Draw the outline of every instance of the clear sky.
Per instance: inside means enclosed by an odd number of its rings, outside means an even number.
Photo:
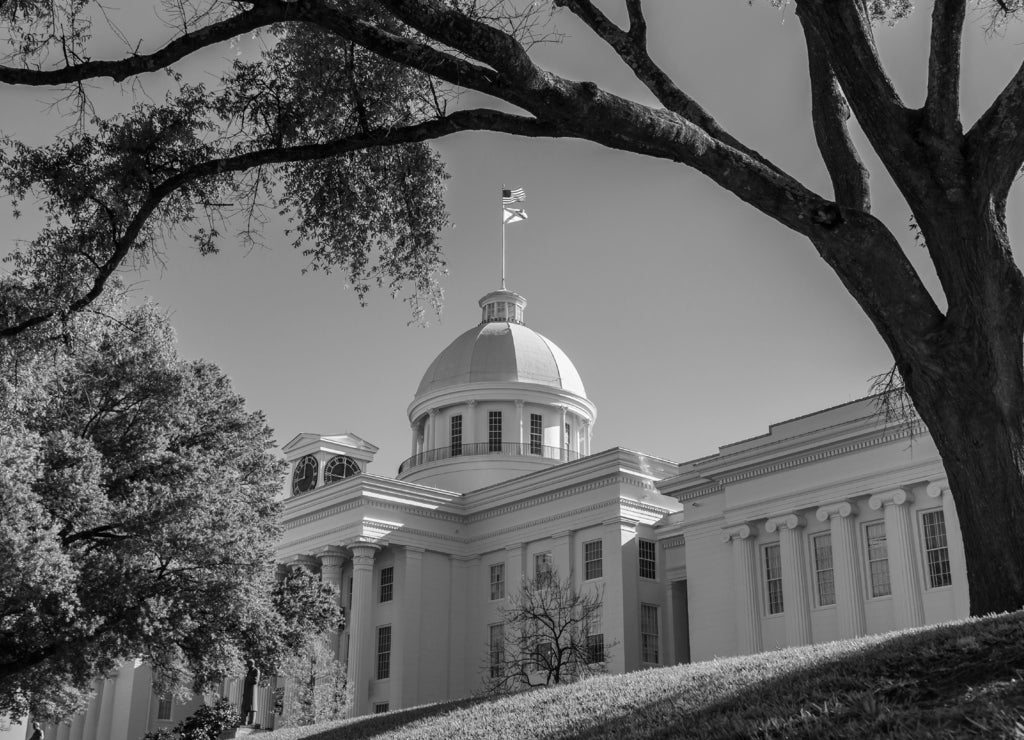
[[[409,326],[409,307],[377,290],[363,309],[338,276],[301,273],[305,258],[288,247],[279,222],[267,225],[264,248],[248,251],[226,237],[219,254],[202,258],[186,244],[168,244],[164,266],[126,275],[141,295],[150,295],[170,312],[184,357],[204,357],[222,366],[251,406],[264,409],[281,445],[300,432],[355,433],[382,448],[370,472],[391,476],[411,450],[407,407],[427,365],[448,343],[479,320],[478,298],[500,285],[500,185],[526,188],[529,221],[508,227],[508,287],[527,297],[526,323],[558,344],[573,359],[598,410],[593,450],[619,445],[680,462],[716,451],[717,446],[766,432],[768,424],[864,396],[871,377],[892,365],[886,349],[858,307],[808,243],[684,166],[606,150],[587,142],[524,140],[502,135],[465,133],[437,142],[452,175],[445,198],[455,226],[443,236],[449,265],[444,312],[426,327]],[[660,0],[647,3],[653,56],[729,130],[825,196],[831,193],[812,139],[803,39],[791,8],[780,10],[745,0]],[[535,49],[537,59],[573,79],[589,79],[630,98],[650,99],[623,65],[565,11],[555,17],[567,40]],[[1021,62],[1020,38],[989,38],[976,18],[966,32],[964,114],[968,126]],[[884,60],[908,104],[922,100],[930,4],[922,2],[914,18],[880,33]],[[893,229],[931,286],[934,281],[907,228],[909,211],[866,148],[876,212]],[[43,93],[1,91],[0,128],[16,135],[44,115]],[[29,235],[0,210],[0,236]],[[1022,234],[1020,210],[1011,207],[1011,230]],[[227,47],[212,52],[219,58],[233,54]]]

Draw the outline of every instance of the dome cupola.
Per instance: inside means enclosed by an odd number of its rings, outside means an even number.
[[[480,298],[481,322],[455,339],[429,364],[408,411],[412,429],[412,456],[401,464],[398,478],[463,492],[469,491],[589,454],[591,431],[597,410],[587,397],[580,375],[566,354],[552,342],[524,324],[526,299],[514,292],[500,289]]]

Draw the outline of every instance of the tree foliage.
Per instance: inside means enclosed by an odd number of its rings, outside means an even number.
[[[489,692],[504,693],[532,687],[547,686],[570,682],[603,672],[613,644],[606,642],[600,628],[603,591],[595,588],[588,590],[578,590],[571,579],[560,580],[554,571],[538,579],[525,579],[520,589],[508,595],[506,603],[498,609],[501,619],[500,641],[492,633],[484,673],[484,685]]]
[[[412,285],[414,295],[431,295],[442,264],[436,232],[446,222],[441,199],[445,168],[425,141],[468,130],[577,139],[690,167],[811,243],[853,297],[890,349],[907,391],[942,456],[964,535],[973,613],[1024,605],[1024,454],[1024,277],[1014,260],[1006,223],[1007,196],[1024,160],[1024,65],[1016,72],[975,122],[961,121],[961,43],[969,12],[987,30],[998,30],[1024,13],[1019,0],[936,0],[932,5],[924,104],[908,106],[889,78],[876,47],[876,34],[913,11],[910,0],[772,0],[795,8],[806,44],[810,111],[818,154],[831,180],[832,193],[819,193],[728,131],[658,63],[648,44],[648,23],[657,22],[658,4],[569,0],[522,4],[508,0],[205,0],[164,5],[174,37],[131,42],[120,59],[94,54],[101,6],[89,0],[4,0],[0,10],[8,35],[10,64],[0,66],[0,85],[59,86],[83,113],[90,110],[87,83],[100,78],[131,81],[243,34],[261,33],[267,49],[261,58],[241,60],[214,82],[177,82],[164,102],[142,102],[126,114],[88,117],[49,146],[29,147],[7,140],[0,161],[0,178],[14,200],[40,199],[50,218],[44,230],[10,259],[16,283],[0,299],[0,337],[11,337],[84,308],[97,299],[119,266],[153,260],[163,233],[184,228],[203,249],[214,249],[233,211],[243,218],[242,236],[257,233],[262,206],[283,209],[294,219],[292,234],[314,269],[341,270],[361,294],[372,284]],[[567,79],[540,65],[532,47],[552,36],[546,18],[555,9],[573,14],[655,97],[653,106],[616,95],[591,82]],[[869,175],[850,129],[851,117],[902,194],[938,278],[946,308],[929,291],[892,231],[873,215]],[[470,108],[466,91],[494,105]]]
[[[245,656],[270,666],[301,645],[306,633],[338,619],[329,595],[305,580],[290,580],[273,591],[272,562],[282,465],[270,452],[272,436],[261,413],[248,411],[226,377],[211,363],[179,360],[170,327],[152,305],[130,308],[104,298],[96,309],[73,316],[67,323],[41,326],[0,345],[0,629],[0,712],[59,716],[74,707],[91,681],[127,658],[143,657],[155,667],[158,687],[182,693],[238,671]]]

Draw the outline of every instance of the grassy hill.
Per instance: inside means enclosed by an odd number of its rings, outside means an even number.
[[[966,736],[1024,738],[1024,613],[1019,612],[941,626],[741,657],[605,677],[498,699],[479,699],[432,705],[324,726],[286,729],[259,735],[260,740],[362,740],[372,738],[434,740],[596,737],[619,738],[853,738],[894,737],[961,738]]]

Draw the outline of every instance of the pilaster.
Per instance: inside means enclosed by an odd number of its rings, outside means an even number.
[[[950,564],[955,618],[960,619],[967,618],[970,614],[969,589],[962,535],[954,501],[947,480],[941,479],[929,483],[925,491],[930,498],[937,498],[941,500],[946,530],[946,539]]]
[[[884,516],[895,623],[897,630],[923,625],[924,621],[923,601],[911,534],[911,518],[908,504],[913,501],[913,496],[902,488],[874,495],[869,498],[869,507],[876,511],[882,508]]]
[[[820,507],[815,514],[820,522],[830,521],[830,528],[836,603],[836,616],[839,638],[845,639],[863,636],[866,630],[863,583],[857,547],[855,516],[858,510],[849,501]]]
[[[474,398],[468,401],[467,417],[465,425],[464,436],[465,441],[470,444],[474,444],[480,441],[477,436],[477,408],[478,402]]]
[[[391,692],[392,709],[404,708],[418,704],[419,667],[422,614],[422,570],[423,548],[405,546],[403,550],[401,579],[396,579],[396,613],[398,617],[397,641],[393,648],[393,666]]]
[[[572,579],[573,575],[573,564],[572,560],[573,548],[573,535],[572,531],[565,531],[552,536],[552,549],[553,565],[560,580]]]
[[[522,453],[522,446],[524,443],[524,422],[523,413],[524,401],[519,399],[515,400],[516,412],[516,427],[517,441],[519,445],[519,452]]]
[[[116,677],[108,677],[103,680],[103,691],[101,699],[99,715],[97,725],[97,738],[102,738],[105,740],[111,740],[111,727],[113,719],[113,715],[116,681]]]
[[[618,642],[620,647],[612,650],[607,666],[609,673],[620,673],[639,666],[639,606],[637,594],[638,573],[636,563],[636,523],[622,517],[613,517],[603,522],[602,545],[605,590],[602,608],[602,625],[607,642]]]
[[[756,557],[755,546],[756,530],[751,524],[744,524],[724,531],[721,536],[724,543],[732,542],[737,634],[737,653],[741,655],[760,652],[762,648],[760,613],[756,597]]]
[[[480,565],[481,559],[477,557],[469,559],[448,554],[451,585],[451,595],[448,628],[449,663],[447,672],[448,688],[447,697],[462,696],[470,694],[469,676],[473,674],[471,670],[467,676],[467,642],[472,646],[485,644],[482,638],[476,640],[476,633],[470,631],[472,625],[479,625],[478,615],[481,598],[481,580]]]

